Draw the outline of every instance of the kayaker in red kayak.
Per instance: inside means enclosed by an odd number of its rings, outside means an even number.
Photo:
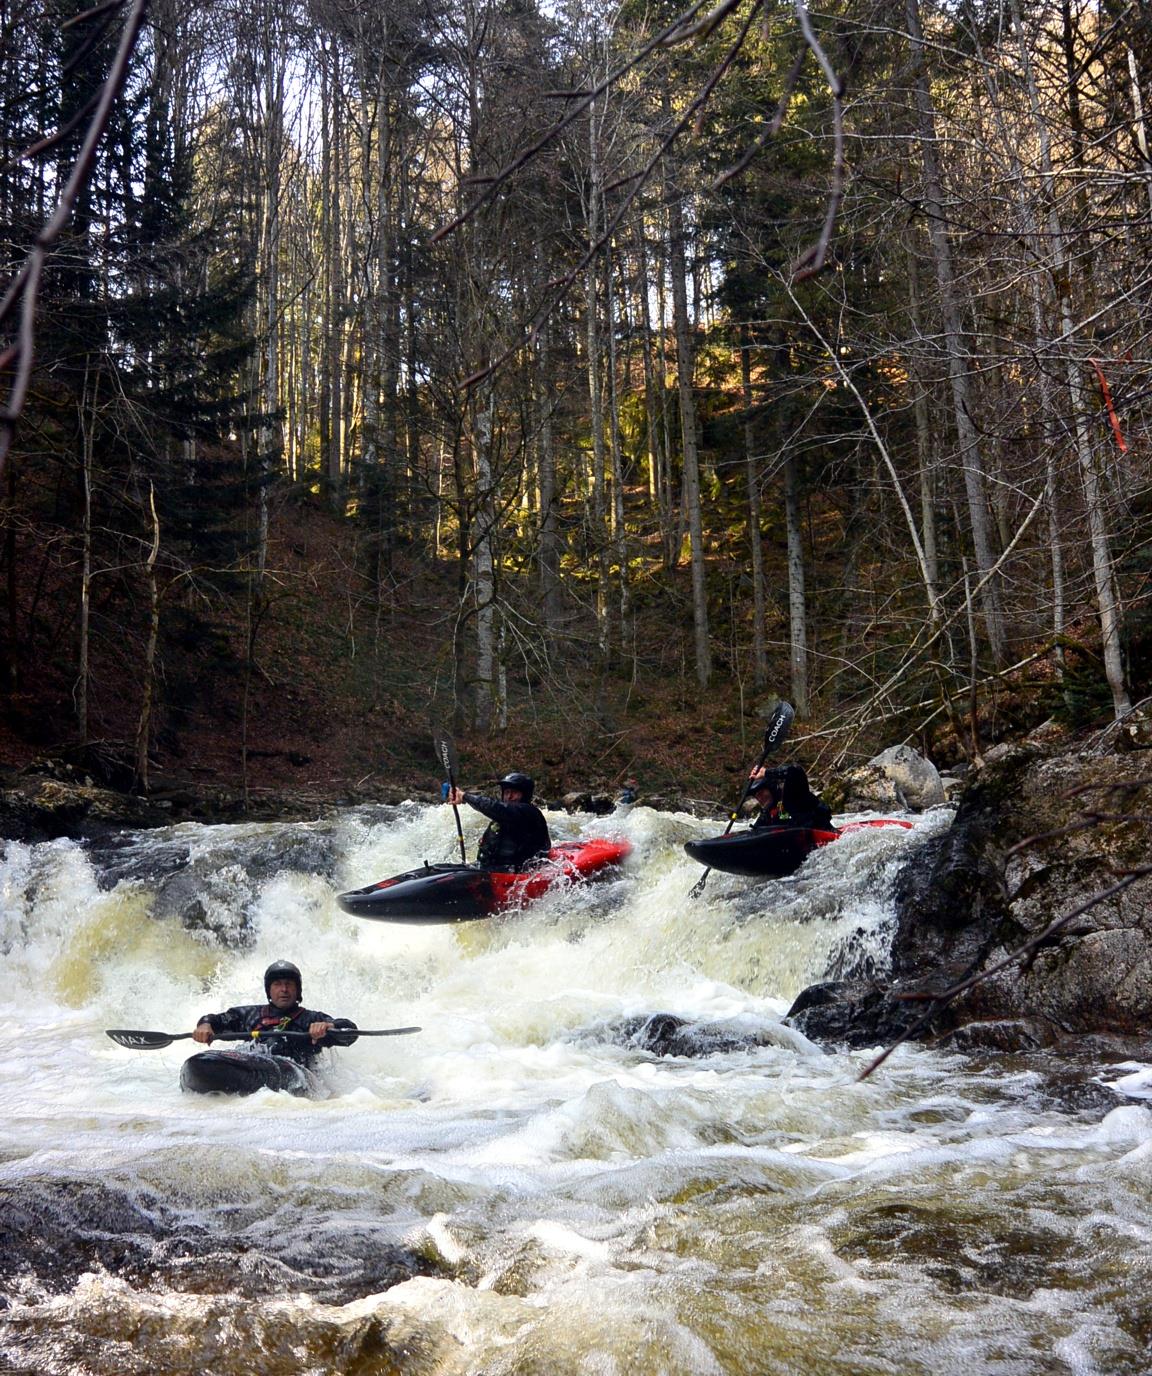
[[[547,856],[552,842],[544,816],[532,802],[534,779],[515,770],[496,782],[502,791],[499,799],[454,788],[450,788],[446,801],[451,804],[465,803],[490,819],[481,839],[477,856],[478,864],[485,869],[510,873],[521,872],[531,861]]]
[[[760,811],[753,825],[753,830],[774,826],[791,826],[823,831],[833,831],[832,814],[827,805],[812,792],[805,771],[798,765],[770,768],[761,766],[752,771],[750,795],[759,805]]]

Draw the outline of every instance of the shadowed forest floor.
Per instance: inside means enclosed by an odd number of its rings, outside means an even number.
[[[299,794],[331,801],[381,799],[438,790],[439,776],[431,746],[434,725],[455,734],[464,784],[477,784],[513,767],[531,771],[548,799],[576,790],[613,793],[627,777],[638,779],[643,795],[727,803],[758,753],[765,714],[778,696],[790,696],[783,600],[783,553],[767,549],[769,674],[764,690],[755,690],[749,662],[747,612],[730,596],[728,622],[713,621],[716,669],[711,686],[701,690],[693,674],[688,568],[661,580],[636,578],[628,648],[604,662],[590,633],[589,609],[569,599],[555,634],[544,631],[532,578],[507,584],[518,630],[508,661],[508,727],[484,733],[469,730],[466,684],[458,702],[453,697],[453,639],[458,637],[464,676],[473,665],[473,627],[459,618],[457,565],[448,552],[433,560],[428,550],[402,546],[394,552],[377,597],[363,536],[319,510],[283,504],[274,515],[264,604],[258,608],[252,669],[245,672],[246,614],[237,584],[201,581],[195,599],[171,590],[163,603],[157,710],[151,735],[151,788],[247,793],[254,806],[262,795]],[[127,631],[94,602],[88,745],[77,734],[75,702],[76,587],[61,576],[39,589],[36,625],[0,727],[0,763],[18,769],[44,757],[70,760],[99,783],[128,790],[142,693],[140,628]],[[826,736],[804,743],[840,705],[828,696],[794,731],[787,753],[821,777],[836,744]],[[1006,694],[988,728],[996,736],[1043,719],[1044,707],[1034,696]],[[854,763],[909,734],[909,721],[879,721],[852,743],[848,758]],[[815,642],[841,638],[833,595],[810,599]],[[709,587],[734,586],[744,572],[733,551],[714,552]],[[913,742],[947,764],[962,756],[946,731]]]

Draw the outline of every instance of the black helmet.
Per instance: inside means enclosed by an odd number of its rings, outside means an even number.
[[[268,966],[264,974],[264,985],[266,997],[270,997],[270,988],[273,981],[279,979],[291,979],[295,981],[297,988],[297,1000],[302,999],[302,979],[300,971],[296,965],[286,960],[277,960]]]
[[[522,793],[524,802],[530,801],[534,791],[534,781],[532,777],[521,772],[514,771],[496,781],[500,787],[518,790]]]
[[[751,790],[754,795],[765,789],[770,789],[778,798],[782,793],[786,771],[785,767],[773,767],[765,769],[763,777],[755,782]]]

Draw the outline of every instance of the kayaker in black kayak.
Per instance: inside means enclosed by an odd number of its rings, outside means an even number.
[[[348,1019],[335,1019],[325,1013],[301,1007],[302,979],[299,969],[290,962],[280,960],[270,965],[264,973],[264,985],[268,1002],[263,1005],[234,1006],[222,1013],[203,1015],[193,1031],[193,1040],[206,1045],[212,1042],[216,1034],[259,1031],[277,1054],[308,1065],[325,1046],[348,1046],[357,1039],[344,1033],[355,1031],[355,1024]],[[311,1044],[290,1037],[277,1041],[274,1036],[275,1031],[307,1032],[311,1038]]]
[[[834,831],[831,811],[823,801],[812,793],[805,771],[797,764],[771,768],[761,766],[750,774],[751,795],[759,805],[760,811],[753,825],[753,830],[776,826],[788,826],[827,831]]]
[[[529,775],[514,771],[497,781],[501,790],[501,799],[450,788],[447,801],[453,804],[465,803],[490,819],[479,845],[477,860],[482,868],[501,872],[520,872],[532,861],[547,855],[552,845],[544,814],[531,802],[535,783]]]

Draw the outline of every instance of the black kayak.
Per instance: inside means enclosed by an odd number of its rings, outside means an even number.
[[[524,907],[555,888],[614,872],[633,849],[626,838],[593,837],[554,845],[546,858],[524,872],[489,871],[474,865],[450,863],[428,865],[386,879],[337,896],[338,907],[353,916],[387,922],[441,924],[468,921]]]
[[[685,843],[684,849],[691,858],[708,867],[725,873],[754,878],[778,878],[793,874],[813,851],[837,841],[842,835],[865,829],[888,827],[912,828],[913,823],[899,819],[873,819],[848,824],[839,830],[825,830],[784,825],[758,828]]]
[[[445,863],[429,865],[337,896],[338,907],[350,915],[377,920],[408,922],[443,922],[466,921],[491,914],[498,904],[493,893],[490,873],[474,865]]]
[[[299,1097],[327,1097],[327,1092],[318,1076],[297,1062],[286,1057],[260,1052],[233,1050],[206,1050],[192,1056],[184,1062],[180,1074],[180,1086],[184,1092],[247,1095],[263,1089],[286,1093]]]

